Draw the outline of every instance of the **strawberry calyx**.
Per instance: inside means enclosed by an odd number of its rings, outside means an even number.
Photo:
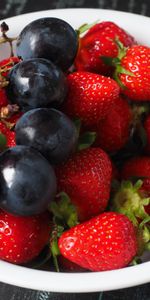
[[[9,82],[6,77],[5,74],[11,69],[14,64],[14,61],[13,64],[11,62],[3,66],[0,66],[0,88],[5,88],[9,83]]]
[[[87,23],[81,25],[76,31],[79,37],[81,35],[90,29],[100,21],[98,20],[97,20],[94,22],[89,24]]]
[[[12,147],[16,145],[15,140],[15,133],[13,130],[17,120],[15,121],[16,116],[18,117],[17,111],[18,113],[19,108],[17,105],[13,105],[7,104],[9,105],[0,108],[0,126],[1,124],[0,133],[0,152],[4,151],[5,150],[10,147]],[[11,119],[12,117],[12,121]]]
[[[113,79],[115,80],[122,89],[126,89],[126,87],[122,82],[119,77],[119,74],[125,74],[131,76],[136,76],[133,73],[128,70],[126,70],[123,66],[122,68],[121,61],[124,56],[125,56],[128,49],[128,47],[125,47],[118,38],[117,36],[115,39],[116,40],[112,40],[116,43],[118,50],[118,56],[114,58],[113,57],[101,56],[100,57],[106,65],[114,67]]]
[[[49,209],[53,214],[54,220],[56,224],[69,228],[70,228],[78,224],[78,217],[77,212],[75,207],[71,202],[69,196],[64,192],[60,192],[56,197],[56,201],[52,201],[50,205]]]
[[[81,128],[82,124],[80,119],[79,118],[75,118],[73,121],[76,127],[78,137],[78,141],[77,150],[78,151],[89,148],[89,147],[93,145],[96,139],[96,132],[92,131],[86,131],[81,134]]]
[[[0,133],[0,152],[5,150],[6,149],[7,141],[6,136],[4,134]]]
[[[79,137],[81,129],[81,122],[80,118],[76,118],[78,117],[74,118],[73,117],[73,122],[76,128],[77,133],[78,137]]]
[[[7,129],[11,130],[15,125],[15,122],[10,122],[9,119],[16,114],[19,110],[19,109],[18,105],[14,104],[10,105],[12,104],[8,104],[7,106],[4,106],[0,108],[0,122],[4,124],[6,128],[7,131]]]
[[[141,264],[142,262],[141,258],[138,256],[134,257],[134,258],[130,264],[130,266],[135,266]]]
[[[144,242],[145,248],[143,249],[148,250],[150,250],[150,216],[147,217],[140,223],[139,228],[142,232],[142,237]]]
[[[53,214],[53,223],[50,244],[50,249],[53,259],[53,261],[56,271],[59,272],[59,267],[57,258],[60,254],[59,248],[58,245],[58,239],[66,229],[70,228],[78,224],[79,224],[78,219],[77,212],[75,206],[71,203],[70,199],[66,193],[64,192],[60,192],[56,197],[56,201],[52,201],[49,207],[50,212]]]
[[[147,213],[145,209],[146,206],[150,204],[150,197],[146,197],[142,191],[141,186],[142,188],[143,182],[141,179],[137,180],[135,184],[134,184],[130,181],[122,181],[119,189],[115,195],[113,199],[113,210],[114,210],[120,213],[124,214],[131,220],[137,231],[138,248],[138,252],[139,256],[143,253],[143,251],[149,248],[150,250],[150,217]]]
[[[0,119],[5,119],[9,118],[13,115],[19,111],[19,106],[16,104],[9,104],[6,106],[4,106],[0,108]]]
[[[126,89],[127,88],[122,82],[119,77],[119,74],[125,74],[130,76],[134,76],[135,75],[131,72],[122,67],[121,64],[117,64],[117,65],[114,72],[113,77],[113,78],[118,84],[122,89]]]
[[[150,197],[143,197],[143,195],[140,189],[142,187],[143,181],[139,179],[134,185],[131,181],[122,181],[120,188],[116,194],[115,195],[113,201],[113,203],[115,210],[128,216],[135,226],[139,225],[139,219],[142,221],[149,217],[145,210],[145,206],[149,205],[150,203]]]
[[[9,72],[14,65],[21,61],[22,60],[17,57],[13,56],[10,57],[1,61],[0,62],[0,74],[3,80],[7,81],[6,78],[7,73]]]
[[[0,88],[5,88],[9,83],[9,82],[6,78],[6,77],[2,75],[1,70],[0,68]]]
[[[95,141],[96,139],[96,132],[92,132],[88,131],[84,133],[79,137],[78,146],[78,151],[89,148]]]
[[[122,44],[124,43],[121,43],[121,42],[117,36],[115,39],[115,42],[118,48],[118,56],[117,57],[119,61],[119,63],[124,56],[125,56],[128,49],[128,47],[126,47]]]
[[[21,60],[17,57],[12,56],[9,58],[5,59],[1,61],[0,62],[0,88],[5,88],[9,83],[9,81],[7,79],[7,75],[8,73],[14,65],[18,63]]]
[[[141,142],[142,148],[143,149],[146,147],[147,143],[147,136],[146,131],[143,124],[143,121],[148,114],[150,113],[150,109],[148,104],[139,105],[135,104],[131,105],[131,106],[133,118],[132,121],[132,131],[136,134],[138,138]]]
[[[140,105],[132,103],[131,102],[131,106],[134,117],[134,121],[136,122],[144,115],[148,115],[150,113],[150,109],[149,104],[145,103],[141,105],[140,103]]]
[[[56,270],[58,272],[60,271],[59,268],[57,257],[58,255],[59,257],[60,253],[58,245],[58,238],[60,237],[64,230],[64,227],[59,225],[57,225],[54,221],[51,234],[50,245],[50,251],[53,258],[53,262]]]

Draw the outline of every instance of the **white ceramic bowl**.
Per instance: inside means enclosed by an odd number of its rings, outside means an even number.
[[[18,266],[2,261],[0,261],[0,281],[11,284],[27,288],[56,292],[91,292],[111,290],[129,287],[150,282],[150,262],[145,262],[140,265],[125,268],[113,271],[84,273],[61,273],[51,272],[29,269],[24,267]],[[131,33],[136,39],[142,43],[150,46],[150,37],[149,35],[150,19],[147,17],[116,11],[96,9],[64,9],[60,10],[54,10],[44,11],[22,15],[5,20],[10,27],[9,35],[15,36],[20,32],[25,25],[34,20],[41,17],[56,17],[64,19],[71,24],[74,28],[78,28],[82,24],[88,22],[88,23],[93,22],[96,20],[110,20],[115,22]],[[2,52],[7,55],[8,51],[8,47],[5,45],[0,53],[0,60],[2,57]]]

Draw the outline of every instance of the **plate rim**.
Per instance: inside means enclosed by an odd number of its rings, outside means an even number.
[[[99,272],[72,273],[67,273],[61,272],[61,273],[31,269],[21,266],[17,266],[10,263],[4,261],[0,261],[0,266],[1,270],[0,275],[0,281],[10,284],[19,286],[25,288],[36,290],[47,291],[52,292],[75,293],[82,293],[97,292],[114,290],[126,288],[148,283],[150,282],[150,276],[148,276],[150,268],[150,262],[146,262],[139,265],[133,266],[128,267],[116,270]],[[5,276],[1,276],[6,272],[7,267],[11,275],[11,279],[9,279]],[[143,275],[142,279],[141,277],[137,279],[137,275],[142,273]],[[113,281],[117,282],[117,286],[112,283],[112,277]],[[126,282],[127,277],[132,281]],[[17,284],[16,281],[16,275],[17,277]]]
[[[37,15],[42,12],[43,13],[53,12],[55,11],[64,13],[62,12],[64,11],[94,11],[92,12],[97,11],[105,12],[107,11],[109,13],[118,14],[118,13],[125,16],[129,15],[135,17],[137,17],[143,19],[143,18],[148,20],[146,21],[150,21],[150,17],[143,15],[135,13],[123,11],[110,9],[94,8],[85,8],[81,7],[83,8],[65,8],[53,9],[43,10],[35,11],[14,16],[6,18],[1,19],[0,22],[3,21],[10,20],[27,16],[35,14],[34,15],[38,14]]]
[[[145,262],[140,265],[128,267],[121,269],[110,271],[99,272],[71,273],[59,273],[47,271],[42,271],[33,269],[29,269],[21,266],[17,266],[4,261],[0,260],[0,266],[1,270],[0,275],[0,281],[10,284],[17,285],[25,288],[29,288],[37,290],[49,291],[53,292],[76,293],[97,292],[101,291],[114,290],[122,288],[130,287],[150,282],[150,276],[148,271],[150,268],[150,262]],[[87,11],[106,13],[115,15],[130,16],[134,18],[140,18],[150,22],[150,18],[149,17],[129,12],[120,11],[118,10],[94,8],[64,8],[59,9],[52,9],[33,12],[26,13],[24,14],[3,19],[0,21],[11,22],[27,16],[35,16],[41,14],[47,14],[51,12],[55,13],[61,12],[63,17],[63,12],[70,11],[70,12]],[[7,277],[7,272],[10,272],[9,280]],[[114,279],[113,283],[108,281]],[[118,283],[114,284],[114,280],[118,281],[116,282]],[[140,274],[143,274],[142,278],[141,278]],[[42,276],[44,280],[40,280]],[[34,281],[31,279],[34,278]],[[58,283],[57,285],[56,280]]]

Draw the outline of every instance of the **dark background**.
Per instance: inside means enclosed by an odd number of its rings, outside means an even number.
[[[6,18],[12,16],[33,11],[60,8],[68,8],[75,7],[73,8],[81,7],[113,9],[118,10],[137,13],[140,14],[150,16],[150,0],[90,0],[0,0],[0,19]],[[65,300],[150,300],[150,283],[142,286],[121,290],[112,292],[99,293],[83,294],[62,294],[42,292],[38,291],[39,292],[34,291],[11,286],[6,284],[0,283],[0,300]]]
[[[126,11],[150,16],[150,1],[148,0],[0,0],[0,18],[3,18],[27,12],[42,10],[60,8],[83,7],[112,9]]]

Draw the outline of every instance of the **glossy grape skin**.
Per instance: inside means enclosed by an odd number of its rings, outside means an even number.
[[[65,98],[67,93],[67,84],[66,79],[62,71],[52,63],[46,59],[34,58],[36,59],[31,59],[23,61],[15,65],[11,70],[8,76],[9,83],[6,89],[9,101],[12,103],[18,104],[24,111],[34,108],[41,107],[57,107],[61,105]]]
[[[18,38],[17,43],[17,55],[23,59],[42,57],[50,60],[64,71],[65,71],[72,65],[76,55],[78,48],[78,36],[75,30],[66,22],[60,19],[56,18],[42,18],[34,21],[30,23],[23,29]]]
[[[21,117],[17,123],[15,128],[16,134],[16,140],[17,144],[27,145],[32,147],[36,149],[42,153],[46,157],[50,163],[55,164],[61,163],[69,158],[69,157],[74,151],[76,147],[78,137],[76,128],[73,122],[63,113],[57,110],[53,109],[40,108],[38,109],[31,110],[27,112]]]
[[[0,154],[0,208],[12,214],[17,215],[28,216],[38,214],[44,212],[47,208],[51,200],[53,200],[56,192],[56,178],[53,169],[45,158],[36,150],[26,146],[16,146],[7,150]]]

